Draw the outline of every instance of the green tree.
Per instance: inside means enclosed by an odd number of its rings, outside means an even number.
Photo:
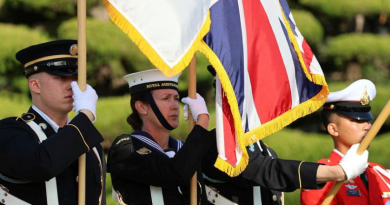
[[[18,92],[27,93],[28,89],[26,84],[21,82],[26,79],[23,75],[23,66],[16,60],[15,55],[18,51],[31,45],[45,42],[50,39],[46,34],[39,31],[30,29],[26,26],[19,26],[10,24],[6,24],[0,23],[0,39],[4,39],[0,50],[0,90],[12,92]]]
[[[299,10],[291,10],[292,13],[295,21],[301,33],[305,38],[307,42],[311,45],[317,45],[321,43],[323,39],[324,33],[324,32],[323,28],[321,24],[313,15],[313,14],[307,11]]]

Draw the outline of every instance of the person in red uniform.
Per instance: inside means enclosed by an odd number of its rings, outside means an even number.
[[[376,93],[375,85],[370,81],[365,79],[361,79],[353,83],[345,89],[335,92],[331,92],[325,104],[321,113],[322,120],[324,125],[334,142],[334,148],[329,158],[317,161],[327,165],[337,165],[347,151],[353,144],[361,142],[371,127],[370,121],[374,118],[370,112],[371,108],[370,103],[375,97]],[[390,173],[380,165],[370,162],[364,173],[357,177],[344,183],[330,204],[357,204],[361,205],[368,204],[390,204]],[[315,190],[301,189],[301,205],[310,205],[321,204],[333,186],[335,182],[328,182],[323,189]]]

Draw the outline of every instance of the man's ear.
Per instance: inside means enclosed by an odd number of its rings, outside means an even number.
[[[334,137],[337,137],[339,135],[338,130],[337,124],[333,123],[329,123],[327,127],[327,130],[330,135]]]
[[[28,80],[28,84],[30,88],[31,92],[35,93],[36,94],[40,94],[40,84],[39,79],[35,78],[29,78]]]
[[[135,103],[135,107],[138,112],[138,113],[143,115],[147,114],[148,109],[146,105],[142,102],[140,101],[136,101]]]

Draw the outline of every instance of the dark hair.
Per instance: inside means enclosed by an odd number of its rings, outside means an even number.
[[[331,124],[330,118],[333,114],[337,114],[337,112],[333,110],[327,109],[323,109],[321,112],[321,116],[322,122],[326,130],[328,125],[330,122]]]
[[[143,103],[148,104],[148,102],[146,98],[145,93],[138,93],[140,94],[133,95],[130,100],[130,105],[133,112],[127,117],[127,122],[133,129],[134,130],[141,130],[143,125],[143,123],[140,117],[138,112],[135,107],[135,103],[138,101],[140,101]]]

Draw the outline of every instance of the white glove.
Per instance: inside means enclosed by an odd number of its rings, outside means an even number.
[[[198,116],[201,114],[205,114],[209,115],[205,101],[202,96],[197,93],[196,95],[196,99],[192,99],[188,97],[183,98],[181,101],[185,104],[183,110],[183,112],[185,120],[188,120],[188,106],[190,107],[193,118],[195,122],[197,122]]]
[[[83,93],[79,88],[78,83],[74,80],[71,84],[73,95],[74,102],[73,103],[73,109],[77,114],[80,110],[85,109],[91,111],[94,116],[94,121],[96,121],[96,108],[98,97],[98,96],[96,92],[91,86],[87,84],[86,89]]]
[[[353,145],[352,145],[350,149],[348,150],[346,154],[342,159],[339,164],[342,168],[347,176],[347,180],[349,180],[353,179],[359,175],[363,173],[368,166],[368,151],[366,150],[360,155],[357,154],[357,150],[360,144],[358,143]]]

